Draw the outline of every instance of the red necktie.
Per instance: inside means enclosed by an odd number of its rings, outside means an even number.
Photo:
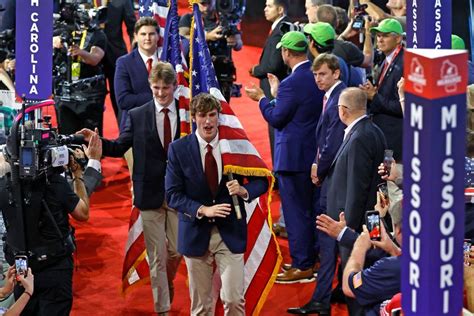
[[[214,196],[216,195],[218,186],[218,170],[216,161],[212,153],[213,148],[209,143],[206,147],[207,151],[205,155],[205,173],[208,184],[212,194]]]
[[[153,60],[154,59],[150,58],[148,59],[146,65],[147,63],[147,68],[148,74],[150,74],[152,67]]]
[[[160,111],[164,114],[163,126],[164,126],[163,132],[164,130],[163,148],[164,146],[165,153],[167,153],[168,148],[172,138],[171,133],[171,125],[170,120],[168,114],[169,110],[168,108],[164,108]]]

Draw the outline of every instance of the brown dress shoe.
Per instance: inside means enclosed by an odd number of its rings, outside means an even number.
[[[275,282],[277,283],[284,284],[301,283],[305,283],[314,282],[315,281],[315,277],[314,277],[312,268],[306,269],[307,270],[302,270],[295,268],[290,268],[290,269],[282,273],[278,274]]]
[[[287,271],[291,269],[292,267],[292,265],[288,263],[285,263],[281,265],[282,272],[283,271]]]

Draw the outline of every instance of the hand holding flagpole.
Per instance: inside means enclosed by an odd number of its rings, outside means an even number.
[[[236,214],[237,219],[241,219],[242,218],[241,209],[240,211],[240,206],[237,195],[233,194],[235,195],[231,195],[233,204]],[[233,176],[231,172],[230,171],[227,175],[229,181],[234,181]]]

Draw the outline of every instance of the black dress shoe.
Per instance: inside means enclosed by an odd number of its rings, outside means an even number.
[[[341,287],[337,287],[332,290],[331,295],[330,302],[333,303],[346,303],[344,294]]]
[[[304,315],[309,314],[317,314],[327,316],[331,315],[330,314],[330,309],[331,309],[330,305],[327,305],[317,302],[310,301],[310,302],[301,307],[291,308],[287,308],[287,313],[292,314],[300,314]]]

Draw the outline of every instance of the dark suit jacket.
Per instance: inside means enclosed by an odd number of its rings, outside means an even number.
[[[309,172],[312,163],[316,154],[316,146],[315,131],[321,111],[324,92],[318,89],[315,82],[314,77],[310,69],[311,63],[308,61],[299,66],[293,73],[281,82],[278,92],[278,96],[276,100],[271,101],[266,97],[261,100],[259,104],[261,112],[266,121],[275,129],[274,171]]]
[[[107,17],[104,30],[107,37],[107,47],[105,57],[112,65],[115,65],[116,60],[121,56],[127,54],[127,48],[123,38],[122,27],[122,22],[126,22],[125,23],[130,40],[132,40],[134,35],[134,27],[136,19],[131,1],[127,0],[114,0],[108,2],[107,9]]]
[[[288,75],[289,71],[288,67],[284,63],[281,54],[281,50],[277,49],[276,46],[283,34],[281,33],[280,28],[282,22],[290,22],[289,18],[285,16],[276,26],[267,39],[261,55],[260,57],[259,64],[254,67],[253,74],[255,77],[260,79],[260,86],[263,90],[266,97],[273,98],[271,95],[269,82],[267,76],[268,73],[272,73],[278,77],[280,81]]]
[[[137,49],[135,49],[130,53],[121,57],[117,60],[115,76],[115,92],[118,105],[124,112],[122,114],[122,120],[120,123],[120,129],[123,130],[127,116],[127,111],[140,106],[150,101],[153,97],[148,80],[148,73],[145,65]]]
[[[339,119],[338,103],[339,97],[341,93],[347,86],[341,81],[334,89],[326,103],[326,108],[324,113],[320,117],[316,130],[316,134],[317,146],[319,150],[319,160],[316,155],[314,161],[318,166],[317,174],[320,181],[323,181],[326,177],[333,160],[344,138],[344,130],[347,126]]]
[[[246,215],[243,200],[239,197],[240,208],[242,213],[242,219],[237,220],[234,210],[227,218],[210,218],[204,217],[200,219],[196,218],[197,212],[202,205],[209,206],[222,203],[232,203],[231,198],[225,184],[228,180],[223,175],[215,198],[212,194],[207,183],[201,160],[198,140],[194,133],[170,144],[168,159],[169,158],[166,174],[166,190],[168,205],[178,211],[179,217],[178,242],[178,251],[182,254],[188,256],[203,256],[208,249],[211,229],[215,225],[227,247],[234,253],[242,253],[246,251],[247,232]],[[268,187],[268,180],[263,177],[249,177],[249,182],[244,185],[249,194],[249,200],[253,200],[265,192]],[[242,177],[234,176],[242,186]]]
[[[376,203],[376,196],[377,184],[381,181],[377,171],[378,165],[383,161],[384,151],[386,144],[384,136],[381,130],[368,118],[364,118],[355,124],[339,149],[329,171],[327,179],[328,183],[327,206],[327,214],[336,220],[339,220],[339,212],[344,209],[347,226],[359,232],[361,231],[365,216],[366,210],[372,209]]]
[[[369,112],[373,117],[373,121],[384,133],[387,143],[388,149],[394,149],[394,157],[396,161],[401,161],[402,157],[402,145],[403,139],[402,135],[403,123],[403,114],[399,100],[397,84],[400,79],[403,75],[403,48],[388,68],[386,73],[373,99],[369,104]]]
[[[130,110],[125,127],[116,140],[112,140],[102,139],[104,156],[122,157],[127,150],[132,147],[134,160],[132,177],[134,194],[134,205],[141,210],[152,209],[156,209],[162,206],[164,199],[164,180],[167,158],[157,131],[154,100],[153,100],[140,107]],[[178,139],[180,134],[179,111],[177,111],[178,115],[176,132],[172,140]],[[176,106],[179,103],[175,101]]]

